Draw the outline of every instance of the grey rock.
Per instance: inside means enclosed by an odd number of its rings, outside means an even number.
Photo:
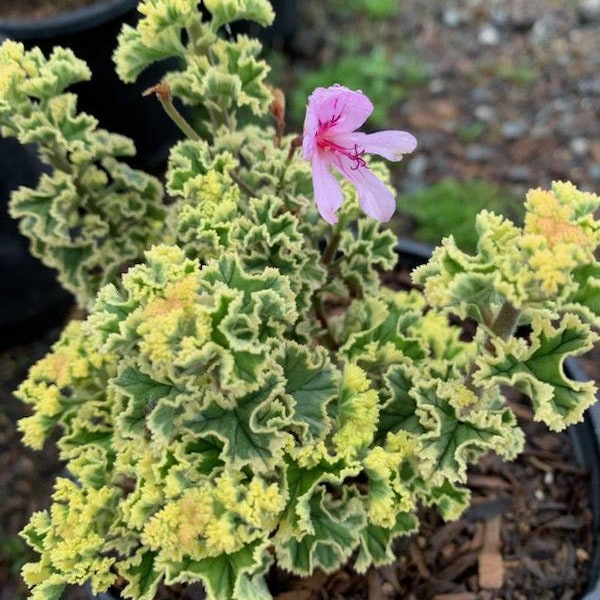
[[[578,91],[585,94],[600,95],[600,79],[594,79],[590,80],[584,80],[578,83]]]
[[[474,113],[475,117],[480,121],[489,122],[493,121],[496,117],[496,110],[492,106],[488,105],[480,105],[475,108]]]
[[[523,165],[518,165],[516,166],[510,167],[507,173],[509,179],[514,182],[523,182],[528,181],[530,177],[532,172],[530,167]]]
[[[573,153],[578,156],[582,156],[586,154],[588,150],[589,145],[586,139],[581,137],[578,137],[571,140],[570,144],[570,148]]]
[[[600,164],[594,163],[588,167],[587,171],[590,178],[596,181],[600,181]]]
[[[460,11],[452,7],[450,7],[445,9],[442,13],[442,22],[447,26],[453,28],[460,26],[464,21],[464,15]]]
[[[430,93],[435,94],[440,94],[446,89],[446,85],[443,79],[438,78],[434,78],[429,82],[428,87]]]
[[[485,24],[479,31],[478,36],[478,40],[480,44],[484,45],[493,46],[497,45],[500,41],[500,34],[497,28],[490,24]]]
[[[532,43],[539,44],[548,41],[559,28],[559,23],[557,23],[556,18],[552,15],[545,15],[534,23],[529,36]]]
[[[578,5],[578,10],[580,18],[585,22],[593,22],[600,21],[600,0],[579,0]]]
[[[495,150],[491,147],[486,145],[480,144],[470,144],[466,149],[466,157],[469,161],[483,163],[487,162],[491,160],[495,157]]]
[[[502,126],[501,130],[504,137],[508,139],[516,139],[524,136],[529,130],[529,126],[527,122],[523,119],[517,119],[519,120],[505,122]]]
[[[407,170],[409,177],[416,179],[422,179],[428,166],[429,162],[428,158],[423,154],[416,154],[410,161],[408,165]]]
[[[490,102],[494,100],[494,94],[488,88],[482,87],[476,87],[471,90],[470,96],[472,100],[477,103],[485,103]]]

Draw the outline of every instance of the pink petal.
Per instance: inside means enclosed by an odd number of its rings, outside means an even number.
[[[338,223],[337,211],[341,206],[343,202],[343,193],[340,184],[330,170],[330,161],[320,152],[314,152],[312,159],[312,170],[313,186],[317,208],[320,214],[328,223],[333,224]]]
[[[359,132],[355,132],[348,134],[335,134],[328,136],[331,140],[340,145],[347,148],[355,148],[358,154],[364,153],[371,154],[377,154],[391,161],[398,161],[402,159],[402,155],[413,152],[417,145],[417,140],[412,134],[403,131],[389,130],[368,134]]]
[[[355,185],[358,195],[359,203],[361,208],[365,213],[381,222],[386,222],[390,220],[394,213],[396,208],[396,199],[385,183],[382,181],[366,166],[356,169],[352,160],[344,156],[336,166],[344,176]]]
[[[320,126],[332,131],[345,132],[353,131],[362,125],[373,111],[373,106],[370,100],[361,91],[354,91],[340,85],[335,85],[328,88],[317,88],[309,98],[308,112],[313,114],[308,119],[312,122],[316,121]]]

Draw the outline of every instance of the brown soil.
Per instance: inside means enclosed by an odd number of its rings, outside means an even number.
[[[80,8],[107,1],[108,0],[3,0],[0,3],[0,19],[14,19],[23,20],[32,19],[36,20],[45,18],[55,16],[61,13]]]

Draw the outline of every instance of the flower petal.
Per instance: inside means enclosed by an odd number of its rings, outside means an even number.
[[[354,91],[340,85],[334,85],[328,88],[317,88],[309,98],[307,118],[310,127],[306,128],[305,122],[305,134],[316,133],[311,126],[316,121],[319,129],[340,132],[349,132],[353,131],[362,125],[373,111],[373,106],[368,97],[359,91]]]
[[[365,213],[381,222],[386,222],[390,220],[394,213],[396,208],[396,199],[385,183],[378,178],[368,167],[364,166],[356,169],[353,162],[348,157],[343,157],[336,166],[345,177],[354,184],[358,194],[359,203],[361,208]]]
[[[366,153],[379,155],[391,161],[398,161],[402,159],[402,155],[413,152],[417,145],[417,140],[413,135],[404,131],[388,130],[370,134],[366,134],[361,132],[355,132],[348,134],[335,134],[328,136],[332,141],[343,147],[350,148],[354,148],[358,154]]]
[[[341,206],[343,202],[343,193],[340,185],[330,169],[330,161],[320,152],[314,152],[312,159],[312,170],[313,186],[317,208],[320,214],[328,223],[333,224],[338,223],[337,211]]]

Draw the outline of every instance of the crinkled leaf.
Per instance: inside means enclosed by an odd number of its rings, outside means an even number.
[[[527,345],[521,341],[513,340],[506,343],[495,339],[496,356],[482,357],[479,362],[480,370],[476,375],[478,381],[485,385],[490,383],[505,384],[515,386],[530,397],[534,408],[535,419],[543,421],[553,430],[561,430],[569,425],[580,421],[586,408],[595,402],[595,387],[593,382],[581,382],[568,379],[564,373],[564,362],[567,357],[580,355],[591,349],[598,336],[575,315],[568,314],[563,317],[559,326],[555,328],[549,321],[539,316],[534,318],[532,325],[531,344]]]
[[[181,562],[166,565],[166,573],[165,582],[169,585],[176,583],[193,583],[201,580],[205,587],[207,594],[207,600],[262,600],[260,596],[245,598],[241,596],[241,589],[248,590],[247,581],[242,586],[242,580],[257,569],[262,568],[262,556],[265,542],[255,542],[245,546],[242,550],[229,554],[225,554],[200,560],[187,559]]]
[[[393,542],[397,537],[409,535],[415,532],[418,528],[419,523],[417,517],[409,513],[399,513],[396,517],[396,521],[393,527],[387,528],[374,525],[370,523],[362,529],[360,536],[360,548],[357,557],[353,566],[356,571],[363,574],[367,569],[373,565],[382,565],[391,563],[396,559],[393,549]]]
[[[361,502],[345,489],[341,498],[334,500],[322,486],[311,495],[308,508],[308,519],[310,520],[312,533],[307,533],[299,539],[293,536],[278,546],[278,561],[282,567],[297,574],[308,575],[317,567],[326,572],[331,572],[340,567],[349,557],[358,543],[360,532],[367,520]]]
[[[327,412],[327,406],[335,397],[338,392],[337,380],[337,372],[329,360],[325,351],[315,347],[311,353],[305,348],[292,342],[287,342],[284,346],[283,351],[277,360],[283,369],[285,377],[285,392],[293,398],[294,404],[292,424],[298,425],[304,430],[306,438],[314,440],[321,439],[327,434],[331,425]]]
[[[283,391],[283,383],[276,375],[269,375],[258,389],[235,399],[235,406],[225,408],[218,401],[213,401],[194,418],[187,420],[186,427],[196,435],[216,437],[224,442],[222,458],[234,468],[241,468],[245,465],[250,465],[254,471],[264,471],[272,468],[281,452],[288,435],[281,430],[282,408],[277,399]]]

